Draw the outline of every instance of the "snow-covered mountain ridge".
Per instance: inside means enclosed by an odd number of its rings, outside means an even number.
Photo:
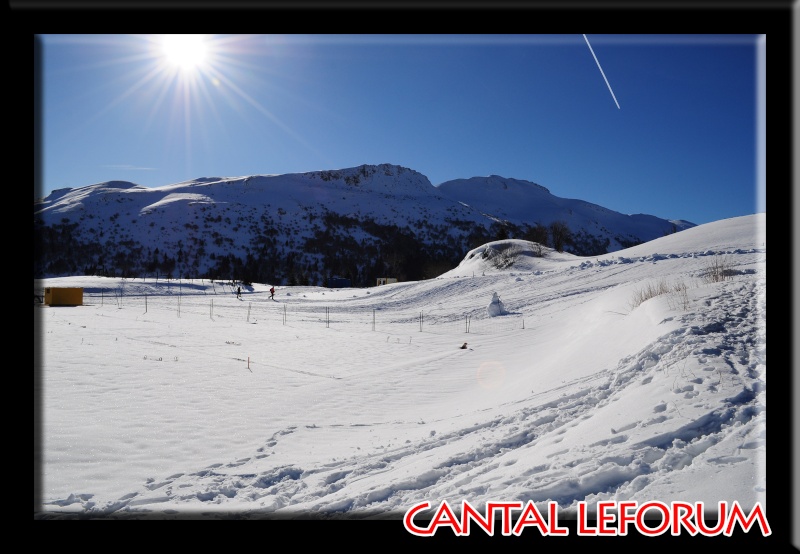
[[[374,284],[376,277],[391,276],[406,280],[434,277],[455,267],[469,250],[489,241],[508,238],[527,239],[555,248],[549,227],[554,223],[563,224],[570,232],[560,249],[578,255],[596,255],[615,251],[695,226],[682,220],[668,220],[649,215],[627,215],[580,200],[559,198],[537,183],[495,176],[453,180],[434,187],[422,173],[396,165],[384,164],[296,174],[201,178],[150,189],[129,182],[113,181],[57,191],[33,205],[36,248],[34,277],[89,274],[132,276],[146,274],[233,279],[288,284],[325,284],[333,276],[344,276],[354,285]]]

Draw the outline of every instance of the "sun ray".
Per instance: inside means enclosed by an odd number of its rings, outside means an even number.
[[[103,62],[91,62],[81,69],[107,71],[109,76],[103,88],[109,90],[114,86],[119,92],[97,104],[96,111],[73,128],[77,133],[103,123],[111,111],[124,111],[130,114],[141,113],[139,121],[125,129],[125,133],[140,133],[144,140],[160,142],[164,158],[184,157],[188,167],[196,156],[193,141],[207,142],[206,148],[211,148],[211,134],[226,133],[229,127],[224,109],[233,109],[247,123],[268,133],[278,133],[289,137],[321,159],[324,155],[270,107],[268,90],[281,91],[281,72],[287,63],[287,57],[297,53],[286,49],[286,38],[278,36],[256,35],[147,35],[132,34],[64,37],[56,40],[113,50],[119,54]],[[258,80],[265,75],[271,75],[264,81]],[[93,94],[104,92],[94,88]]]

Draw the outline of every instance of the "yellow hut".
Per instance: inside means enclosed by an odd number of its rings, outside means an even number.
[[[83,305],[83,288],[73,287],[69,288],[61,287],[45,287],[44,303],[51,306],[74,306]]]

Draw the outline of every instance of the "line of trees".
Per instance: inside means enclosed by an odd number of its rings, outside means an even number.
[[[600,240],[584,233],[573,234],[565,221],[554,221],[549,224],[517,225],[506,222],[495,222],[488,227],[464,221],[448,221],[443,225],[435,225],[423,219],[414,222],[414,229],[331,212],[309,215],[305,236],[295,230],[280,229],[266,211],[260,220],[253,219],[245,230],[241,226],[248,221],[232,222],[219,216],[201,230],[195,225],[185,229],[185,236],[173,229],[174,244],[151,249],[138,244],[114,221],[112,227],[95,231],[94,227],[81,230],[80,224],[64,220],[50,227],[34,219],[34,278],[49,275],[87,274],[126,277],[154,276],[196,278],[304,285],[324,285],[332,275],[349,279],[353,286],[371,286],[378,277],[394,277],[402,281],[433,278],[457,266],[469,250],[491,241],[512,238],[528,240],[562,252],[569,249],[580,256],[606,253],[609,243],[608,239]],[[226,221],[247,239],[235,242],[224,237]],[[216,253],[206,251],[206,238],[212,242]],[[220,247],[228,252],[219,255]]]

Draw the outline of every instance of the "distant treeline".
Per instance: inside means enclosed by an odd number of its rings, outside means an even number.
[[[289,285],[326,285],[333,276],[348,279],[353,287],[373,286],[379,277],[393,277],[403,281],[433,278],[457,266],[469,250],[495,240],[522,239],[583,256],[608,253],[609,239],[600,239],[583,232],[573,233],[564,221],[521,226],[502,221],[483,226],[467,221],[452,220],[437,225],[421,219],[403,227],[331,212],[306,215],[307,224],[301,228],[277,221],[267,211],[258,218],[240,218],[236,221],[208,214],[201,223],[187,223],[177,229],[160,229],[163,238],[158,247],[144,246],[132,229],[113,217],[102,225],[90,216],[80,222],[63,221],[47,226],[39,219],[34,219],[34,278],[70,275],[92,275],[129,278],[153,276],[214,279]],[[639,244],[616,238],[625,247]]]

